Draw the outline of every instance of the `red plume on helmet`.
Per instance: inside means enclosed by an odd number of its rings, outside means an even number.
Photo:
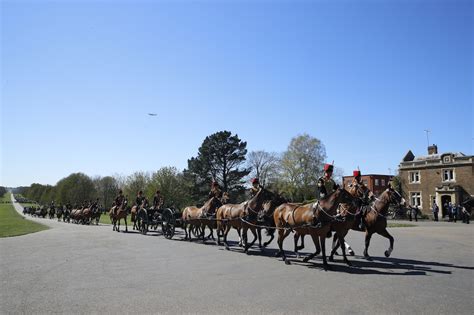
[[[251,182],[252,184],[259,183],[259,179],[257,178],[252,178]]]
[[[353,176],[356,177],[357,177],[361,176],[361,172],[358,170],[354,170],[353,172]]]
[[[328,172],[332,172],[333,170],[333,165],[331,164],[325,164],[324,167],[324,171]]]

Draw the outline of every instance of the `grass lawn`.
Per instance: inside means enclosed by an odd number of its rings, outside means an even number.
[[[49,228],[44,225],[31,221],[27,220],[17,213],[11,203],[0,203],[0,237],[8,237],[22,235],[40,231],[47,229]],[[3,201],[10,201],[10,193],[6,193],[1,199]]]
[[[416,227],[416,225],[415,224],[403,223],[389,223],[388,222],[387,227],[391,228],[402,227]]]

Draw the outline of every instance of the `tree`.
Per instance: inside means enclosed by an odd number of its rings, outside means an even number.
[[[114,197],[117,195],[119,188],[117,180],[111,176],[104,177],[99,177],[94,180],[94,183],[97,191],[97,195],[99,198],[101,203],[105,209],[110,209],[114,200]]]
[[[1,186],[0,187],[0,197],[3,197],[7,191],[5,187]]]
[[[74,173],[60,180],[57,184],[55,188],[57,192],[56,196],[56,200],[61,203],[65,203],[70,202],[73,204],[80,204],[85,201],[94,199],[97,195],[97,192],[94,183],[90,177],[82,173]]]
[[[140,190],[145,190],[145,189],[148,184],[150,180],[150,175],[149,173],[140,171],[141,172],[136,172],[126,178],[125,182],[124,193],[127,197],[131,198],[133,198],[129,200],[135,202],[135,197]]]
[[[261,185],[265,187],[267,183],[272,183],[276,178],[278,173],[279,161],[279,156],[275,153],[271,153],[264,151],[253,151],[248,154],[247,161],[247,165],[250,170],[251,168],[251,177],[259,179]]]
[[[188,160],[188,169],[184,172],[187,179],[195,184],[197,187],[192,189],[191,194],[202,202],[204,196],[203,192],[209,189],[209,185],[212,180],[218,181],[224,190],[230,193],[231,197],[237,198],[242,195],[245,189],[243,185],[244,183],[242,179],[250,173],[250,170],[241,167],[244,162],[247,151],[246,147],[247,143],[239,139],[238,135],[233,135],[228,131],[221,131],[206,137],[198,151],[198,156]],[[202,194],[197,196],[197,193]]]
[[[164,200],[164,207],[175,207],[180,209],[191,204],[191,197],[186,192],[186,188],[183,174],[178,171],[175,167],[163,167],[151,175],[151,180],[149,181],[145,191],[146,196],[154,196],[157,189],[159,189]],[[151,202],[153,197],[149,197]]]
[[[284,152],[281,162],[282,176],[282,180],[281,187],[290,195],[293,200],[305,200],[314,198],[316,189],[317,179],[321,176],[323,164],[326,158],[325,146],[319,139],[312,137],[307,134],[303,134],[292,139],[286,152]]]

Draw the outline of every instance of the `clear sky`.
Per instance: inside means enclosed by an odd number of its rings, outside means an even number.
[[[219,130],[230,130],[248,142],[248,150],[284,151],[292,137],[304,132],[321,139],[326,146],[328,159],[349,173],[359,165],[364,173],[388,173],[388,167],[394,170],[409,148],[417,155],[425,154],[427,144],[424,129],[431,129],[430,142],[437,144],[440,151],[459,151],[473,155],[473,1],[443,1],[168,1],[50,1],[1,1],[1,152],[0,185],[14,186],[34,183],[54,184],[61,178],[78,171],[91,175],[129,174],[137,170],[153,171],[163,166],[185,167],[206,136]],[[147,116],[148,112],[157,113],[156,117]]]

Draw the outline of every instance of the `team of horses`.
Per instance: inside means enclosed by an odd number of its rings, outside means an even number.
[[[262,188],[250,200],[237,204],[224,204],[214,197],[210,199],[201,207],[190,206],[185,208],[182,214],[182,227],[185,231],[185,240],[191,240],[191,232],[198,230],[200,237],[204,240],[204,232],[206,228],[211,230],[209,235],[213,237],[213,230],[217,229],[217,244],[221,246],[221,237],[226,249],[230,249],[227,239],[228,234],[231,229],[235,229],[239,235],[239,243],[247,254],[258,238],[259,248],[264,249],[274,238],[274,233],[278,231],[278,251],[275,256],[281,256],[286,265],[291,263],[286,256],[283,246],[285,238],[294,232],[294,251],[297,257],[301,256],[298,251],[304,248],[304,235],[311,235],[316,251],[303,259],[306,263],[321,252],[325,271],[329,268],[326,257],[325,240],[334,232],[333,246],[328,259],[332,261],[338,247],[342,249],[343,259],[346,264],[351,265],[346,255],[344,239],[349,230],[353,230],[366,233],[365,242],[364,257],[370,259],[368,251],[372,235],[376,233],[388,239],[390,244],[384,255],[388,258],[393,250],[394,240],[387,230],[387,220],[386,216],[390,205],[405,206],[405,201],[397,191],[389,187],[377,198],[364,185],[351,185],[348,190],[339,188],[326,199],[307,204],[291,203],[281,196]],[[261,229],[267,230],[270,240],[262,244]],[[362,230],[355,219],[357,215],[361,216],[365,226]],[[254,237],[250,243],[247,235],[249,230]]]
[[[57,220],[69,223],[84,224],[94,224],[98,225],[100,220],[101,212],[100,208],[97,206],[86,206],[74,208],[69,208],[65,206],[51,207],[41,206],[39,207],[24,207],[23,213],[38,217],[40,217],[52,219],[57,218]]]

